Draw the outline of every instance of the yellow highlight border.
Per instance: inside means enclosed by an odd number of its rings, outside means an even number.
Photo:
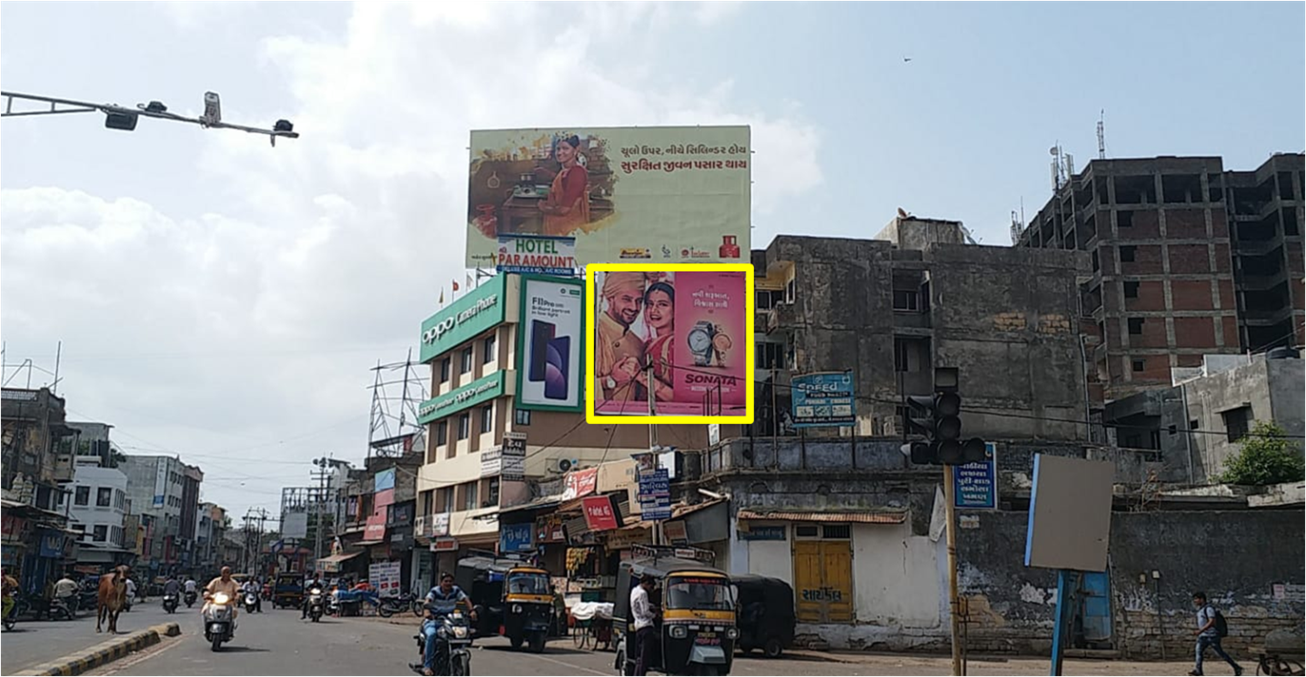
[[[746,425],[754,423],[755,409],[755,270],[751,263],[666,263],[596,263],[585,266],[585,290],[587,306],[585,314],[585,362],[585,415],[587,424],[733,424]],[[595,274],[600,272],[741,272],[745,274],[745,322],[746,334],[745,367],[746,391],[745,414],[732,416],[650,415],[600,415],[596,411],[594,386],[595,368],[596,314],[601,303],[595,292]]]

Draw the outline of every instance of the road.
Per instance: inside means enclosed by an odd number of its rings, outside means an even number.
[[[299,611],[267,609],[265,614],[240,614],[236,640],[215,654],[203,640],[197,612],[178,615],[183,635],[87,674],[96,675],[288,675],[410,675],[407,664],[419,659],[413,637],[417,625],[398,625],[374,619],[324,619],[319,625],[299,621]],[[950,666],[948,657],[888,654],[850,656],[838,654],[839,662],[818,659],[806,651],[806,655],[777,660],[737,657],[731,674],[748,677],[764,675],[948,675]],[[473,651],[472,674],[523,675],[614,675],[612,652],[575,651],[569,639],[554,640],[542,655],[512,651],[503,639],[481,640]],[[1092,675],[1184,675],[1191,664],[1067,660],[1065,674]],[[1048,658],[1014,659],[972,660],[968,672],[973,675],[1047,675]],[[5,655],[8,659],[9,644],[6,640]]]
[[[111,639],[111,634],[95,632],[95,613],[93,609],[70,621],[19,621],[14,630],[4,632],[0,658],[5,674],[21,671],[41,663],[52,661]],[[167,615],[161,607],[161,598],[156,598],[147,603],[136,602],[132,611],[120,615],[118,626],[120,635],[147,629],[151,626],[177,620],[186,615],[184,604],[175,615]]]

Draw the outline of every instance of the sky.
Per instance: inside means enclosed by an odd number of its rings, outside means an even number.
[[[0,126],[0,332],[7,364],[30,359],[51,372],[62,340],[59,392],[67,397],[70,419],[112,423],[114,441],[130,453],[173,453],[205,469],[203,496],[242,516],[250,506],[277,512],[280,487],[308,484],[311,458],[328,455],[357,462],[365,457],[374,364],[403,361],[451,280],[462,281],[468,131],[483,128],[749,123],[754,144],[753,247],[762,248],[778,233],[872,238],[900,207],[921,216],[962,220],[982,244],[1007,245],[1012,210],[1034,215],[1051,194],[1048,148],[1059,142],[1081,168],[1096,155],[1096,125],[1105,110],[1107,156],[1220,155],[1229,169],[1253,169],[1274,153],[1306,150],[1303,3],[575,4],[5,3],[0,31],[0,80],[7,91],[131,105],[159,99],[176,112],[199,114],[205,90],[222,94],[224,120],[260,126],[290,118],[303,138],[270,147],[265,137],[143,119],[134,133],[105,130],[98,114],[7,119]]]

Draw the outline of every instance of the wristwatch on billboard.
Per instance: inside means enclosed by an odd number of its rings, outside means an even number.
[[[711,364],[714,351],[714,340],[718,335],[715,325],[709,321],[699,320],[688,334],[687,339],[689,347],[694,359],[695,366],[703,367]]]
[[[725,353],[732,348],[732,342],[728,335],[723,332],[717,332],[714,337],[712,343],[716,358],[718,367],[725,368]]]
[[[605,378],[604,385],[608,390],[613,390],[617,387],[617,383],[615,379],[610,375]]]

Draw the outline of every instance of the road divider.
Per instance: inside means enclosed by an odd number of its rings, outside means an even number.
[[[178,623],[165,623],[124,636],[117,637],[60,659],[42,664],[15,674],[20,675],[78,675],[97,668],[127,656],[134,652],[159,643],[162,637],[174,637],[182,634]]]

